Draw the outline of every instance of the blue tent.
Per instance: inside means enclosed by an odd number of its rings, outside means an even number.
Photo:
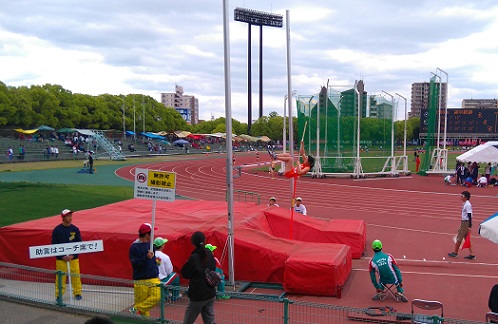
[[[165,139],[165,137],[163,136],[158,135],[151,133],[146,133],[142,132],[140,135],[144,136],[148,138],[155,139]]]

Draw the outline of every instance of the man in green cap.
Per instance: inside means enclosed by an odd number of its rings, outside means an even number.
[[[372,248],[374,252],[374,256],[369,263],[369,271],[371,279],[377,293],[373,296],[372,300],[380,300],[386,291],[384,285],[395,285],[397,290],[396,294],[398,299],[404,302],[408,302],[408,300],[403,293],[404,291],[402,281],[402,276],[398,266],[393,256],[389,254],[382,252],[382,242],[379,240],[374,240],[372,244]],[[376,271],[378,273],[379,281],[377,281]]]

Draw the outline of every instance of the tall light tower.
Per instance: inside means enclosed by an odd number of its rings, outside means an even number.
[[[248,133],[249,135],[252,123],[252,101],[251,97],[252,91],[251,62],[251,26],[255,25],[260,27],[259,75],[259,118],[263,117],[263,94],[262,96],[263,88],[263,73],[262,60],[263,36],[262,27],[266,26],[282,28],[283,24],[283,15],[274,14],[250,9],[240,8],[236,8],[234,11],[234,20],[246,23],[248,24]]]

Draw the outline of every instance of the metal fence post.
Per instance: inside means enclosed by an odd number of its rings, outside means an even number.
[[[166,296],[165,298],[167,291],[165,285],[161,284],[160,285],[160,323],[165,323],[165,310]]]
[[[56,270],[57,285],[58,289],[58,293],[56,297],[56,302],[57,306],[62,307],[63,307],[63,303],[62,284],[62,276],[63,272],[59,270],[57,272]]]
[[[283,298],[284,309],[283,310],[283,324],[288,324],[289,320],[289,304],[291,303],[288,298]]]

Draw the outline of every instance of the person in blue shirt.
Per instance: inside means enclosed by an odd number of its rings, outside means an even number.
[[[129,249],[129,258],[133,269],[134,291],[134,306],[128,310],[135,315],[150,316],[150,309],[160,302],[160,297],[161,293],[160,288],[159,271],[156,262],[155,251],[150,251],[150,246],[152,226],[148,223],[145,223],[140,226],[138,233],[138,239],[133,242]]]
[[[379,240],[374,240],[372,244],[372,248],[374,252],[374,256],[369,263],[369,271],[372,283],[376,290],[377,294],[371,300],[379,300],[385,291],[383,284],[392,284],[396,285],[397,293],[397,297],[404,302],[408,302],[408,299],[403,295],[404,291],[402,281],[402,276],[398,266],[393,256],[382,252],[382,242]],[[376,272],[378,275],[378,282]]]

